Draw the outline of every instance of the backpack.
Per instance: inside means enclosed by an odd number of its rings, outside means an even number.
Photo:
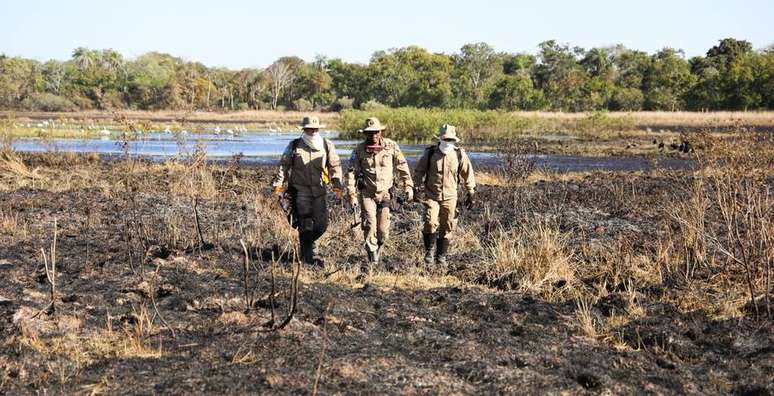
[[[329,142],[327,138],[323,138],[323,142],[325,154],[323,161],[323,169],[322,180],[324,185],[330,184],[330,179],[328,167],[329,149],[328,144]],[[291,152],[295,152],[298,146],[303,139],[299,137],[291,141]]]

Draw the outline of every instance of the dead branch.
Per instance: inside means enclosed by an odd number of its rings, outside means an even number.
[[[49,284],[50,298],[49,304],[30,318],[35,318],[44,312],[48,312],[51,314],[55,313],[56,283],[57,274],[56,273],[56,254],[57,232],[57,221],[54,217],[53,232],[53,238],[49,252],[50,256],[50,260],[47,256],[45,248],[41,248],[41,252],[43,260],[46,277]]]

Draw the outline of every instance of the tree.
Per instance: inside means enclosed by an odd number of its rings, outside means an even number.
[[[559,44],[553,40],[540,43],[539,62],[533,70],[533,77],[538,87],[543,91],[553,110],[574,111],[583,111],[595,108],[595,104],[589,94],[588,80],[589,76],[577,61],[577,56],[584,53],[583,49],[578,47],[571,48],[567,45]]]
[[[492,84],[502,72],[502,57],[487,43],[480,42],[472,44],[465,44],[461,49],[459,54],[453,56],[456,87],[455,91],[461,105],[465,107],[481,107],[486,99],[485,94]]]
[[[452,62],[448,56],[441,54],[433,54],[424,49],[414,46],[384,52],[380,51],[374,54],[368,67],[370,83],[370,90],[377,101],[393,106],[436,107],[445,107],[450,101],[452,92],[451,85],[451,76]]]
[[[283,57],[271,64],[265,71],[270,86],[271,98],[271,108],[276,110],[280,97],[284,92],[292,83],[295,79],[297,75],[299,63],[298,58],[292,57]]]
[[[695,77],[691,73],[689,64],[684,58],[682,52],[669,48],[665,48],[652,56],[650,64],[643,81],[643,89],[645,97],[644,106],[646,110],[661,110],[676,111],[684,108],[687,94],[695,82]]]
[[[495,109],[501,109],[509,111],[522,110],[539,110],[544,108],[547,104],[543,95],[543,92],[535,88],[532,81],[528,75],[520,74],[514,75],[505,75],[495,84],[489,98],[489,107]]]

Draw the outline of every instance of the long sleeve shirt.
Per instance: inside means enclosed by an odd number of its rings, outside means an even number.
[[[314,150],[299,138],[290,142],[281,157],[272,185],[276,187],[282,187],[286,182],[289,187],[295,188],[298,193],[303,195],[320,196],[326,194],[326,179],[330,180],[334,187],[341,188],[343,178],[340,158],[336,152],[334,144],[329,139],[324,140],[325,148],[321,150]]]
[[[448,153],[443,153],[436,145],[427,148],[417,163],[414,171],[416,184],[424,187],[427,198],[438,201],[442,201],[457,197],[459,184],[462,184],[469,193],[473,192],[476,186],[474,172],[471,161],[463,149],[458,147]]]
[[[413,182],[408,164],[397,143],[390,139],[382,138],[381,142],[382,148],[378,153],[367,153],[366,148],[366,143],[362,142],[356,146],[349,160],[347,178],[347,188],[349,193],[354,195],[358,190],[357,179],[361,179],[360,194],[371,197],[389,190],[395,182],[395,171],[397,171],[399,181],[403,182],[406,188],[413,188]]]

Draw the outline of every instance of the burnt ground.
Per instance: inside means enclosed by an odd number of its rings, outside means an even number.
[[[680,197],[691,178],[680,173],[587,173],[510,186],[493,184],[480,187],[480,207],[463,212],[449,270],[422,267],[417,209],[409,204],[394,213],[393,235],[381,267],[361,269],[360,233],[349,228],[349,213],[339,205],[332,208],[332,226],[320,245],[326,268],[301,268],[297,310],[285,328],[269,332],[272,300],[278,324],[289,310],[294,265],[288,257],[293,240],[278,208],[265,198],[268,169],[219,166],[212,170],[214,193],[196,198],[206,247],[199,246],[191,197],[174,181],[180,168],[156,164],[140,164],[128,190],[120,185],[128,171],[117,162],[41,163],[29,156],[24,163],[38,171],[36,185],[6,171],[0,194],[0,333],[0,394],[60,393],[267,393],[294,394],[311,392],[317,379],[318,393],[457,394],[633,394],[770,394],[774,389],[774,336],[770,319],[754,318],[743,298],[732,298],[736,306],[723,312],[725,290],[710,286],[709,276],[688,283],[667,275],[653,281],[629,268],[615,272],[601,266],[623,262],[625,257],[653,255],[654,241],[662,239],[669,216],[664,205]],[[540,289],[504,288],[486,281],[474,271],[498,229],[513,229],[535,218],[550,221],[567,239],[567,249],[578,266],[576,284],[562,279]],[[53,218],[58,224],[56,254],[58,272],[55,311],[36,314],[47,306],[49,289],[40,253],[53,242]],[[254,305],[246,309],[242,238],[256,266],[247,278],[256,284]],[[579,302],[593,296],[589,310],[597,331],[584,330]],[[274,299],[270,298],[272,252],[277,259]]]

